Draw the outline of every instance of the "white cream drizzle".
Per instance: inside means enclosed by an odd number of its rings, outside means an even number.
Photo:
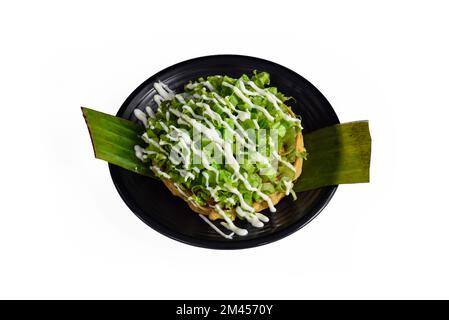
[[[168,133],[169,133],[169,130],[166,124],[161,121],[158,123],[161,125],[162,129]]]
[[[232,150],[232,146],[227,142],[220,138],[216,130],[209,129],[200,123],[184,114],[180,113],[179,111],[169,107],[170,112],[171,112],[180,118],[184,120],[197,130],[205,135],[207,138],[216,143],[220,151],[224,154],[227,164],[233,169],[236,176],[243,182],[245,186],[249,191],[256,192],[263,200],[267,202],[271,212],[275,212],[276,210],[269,196],[261,192],[259,189],[252,187],[248,180],[243,177],[240,173],[240,167],[237,160],[234,157]],[[232,192],[238,196],[241,202],[245,203],[247,205],[243,200],[243,196],[235,187]],[[213,113],[209,107],[208,111]],[[205,103],[204,105],[208,107]]]
[[[201,82],[197,82],[189,84],[186,85],[186,88],[191,90],[195,88],[199,85],[202,85],[209,89],[210,91],[214,91],[215,90],[212,84],[208,81],[203,81]]]
[[[200,173],[205,177],[206,182],[205,185],[206,189],[210,192],[211,195],[214,200],[214,201],[219,202],[219,200],[216,194],[218,191],[222,190],[218,185],[214,188],[210,187],[209,184],[209,176],[207,172],[204,171]]]
[[[155,116],[154,112],[151,108],[150,106],[146,106],[145,109],[145,110],[147,114],[150,118],[155,118]]]
[[[170,89],[169,89],[167,85],[166,85],[160,81],[155,83],[154,82],[154,87],[157,92],[162,98],[164,100],[169,100],[173,99],[174,95],[174,92]]]
[[[237,207],[236,209],[236,213],[241,217],[246,219],[247,221],[251,223],[251,225],[257,228],[260,228],[264,226],[264,223],[260,221],[258,217],[254,214],[256,213],[244,211],[241,207]]]
[[[249,137],[239,122],[237,117],[231,113],[228,109],[220,105],[220,104],[217,99],[211,99],[203,95],[202,98],[206,100],[212,100],[220,110],[221,111],[225,113],[232,120],[234,125],[236,126],[238,133],[239,136],[242,137],[247,140],[247,142],[245,146],[250,147],[250,146],[254,146],[254,143]],[[237,132],[231,129],[233,134],[237,134]],[[228,125],[227,128],[231,128]],[[235,110],[239,113],[240,111]]]
[[[144,148],[138,145],[135,145],[134,148],[136,157],[140,159],[142,161],[145,159],[147,159],[147,155],[158,154],[157,152],[149,150],[147,150]],[[162,155],[165,159],[166,157]]]
[[[246,89],[246,88],[244,84],[242,79],[239,79],[238,83],[241,90],[244,94],[252,96],[258,96],[260,95],[256,92],[251,91]]]
[[[291,194],[293,198],[293,200],[296,200],[297,198],[295,191],[293,189],[294,185],[292,181],[284,179],[283,182],[286,188],[285,194],[287,195],[287,196]]]
[[[151,169],[157,174],[167,179],[171,179],[171,178],[167,173],[163,171],[157,166],[150,166],[150,170]]]
[[[268,221],[269,223],[269,218],[266,216],[258,212],[255,213],[255,214],[259,220],[260,219],[263,222],[267,223]]]
[[[225,221],[226,222],[221,222],[222,225],[231,231],[240,236],[244,236],[248,234],[248,231],[245,229],[237,227],[222,209],[219,205],[215,205],[215,208],[218,214],[220,214],[220,216],[222,216]]]
[[[178,191],[184,198],[188,198],[188,196],[180,187],[177,183],[174,183],[175,186]]]
[[[148,121],[147,117],[145,113],[139,109],[135,109],[134,112],[135,117],[140,121],[142,122],[146,129],[147,128],[149,127],[148,122]]]
[[[288,168],[295,173],[296,173],[296,168],[290,163],[282,159],[282,158],[276,150],[276,148],[272,139],[270,135],[269,139],[269,143],[271,151],[272,149],[272,154],[275,158],[277,160],[283,164]]]
[[[273,122],[274,118],[266,109],[260,106],[253,104],[249,98],[245,96],[239,88],[235,86],[224,81],[223,80],[222,84],[227,87],[232,88],[235,94],[243,101],[252,108],[256,109],[264,114],[268,121]]]
[[[141,146],[137,145],[135,145],[134,148],[136,157],[142,161],[146,158],[144,158],[143,150],[144,150]]]
[[[262,163],[265,165],[269,165],[270,163],[267,157],[265,157],[258,152],[256,148],[255,144],[249,137],[237,119],[229,110],[221,106],[216,99],[210,99],[203,95],[202,98],[206,100],[213,100],[218,108],[222,111],[227,114],[230,119],[232,120],[238,131],[238,132],[234,131],[225,121],[222,121],[221,117],[217,114],[219,120],[221,120],[221,124],[226,127],[226,128],[231,134],[235,136],[239,143],[241,143],[246,147],[251,150],[254,154],[254,159],[258,162]],[[210,107],[207,104],[201,103],[201,105],[206,105],[210,111]],[[246,112],[241,113],[246,113],[250,118],[250,113]],[[253,121],[257,124],[257,121]],[[241,112],[240,110],[236,112]]]
[[[267,97],[268,101],[272,103],[276,110],[277,111],[281,114],[284,119],[290,122],[295,122],[300,124],[298,125],[302,128],[300,120],[291,116],[283,111],[278,104],[278,102],[281,102],[275,95],[265,89],[262,89],[258,87],[257,86],[254,82],[250,81],[248,81],[248,83],[259,95]],[[241,84],[244,87],[243,81]]]
[[[202,120],[205,118],[194,113],[193,109],[188,105],[186,105],[186,104],[182,106],[183,109],[190,113],[193,117],[197,119]]]
[[[148,137],[148,135],[146,132],[141,136],[143,140],[149,144],[151,144],[160,150],[164,155],[168,155],[168,154],[162,147],[159,143],[152,139],[153,138]]]
[[[195,175],[194,175],[190,172],[183,169],[179,169],[175,168],[175,170],[179,172],[182,177],[184,178],[184,182],[187,182],[189,178],[190,179],[194,179],[193,180],[195,179]]]
[[[246,189],[257,194],[266,202],[272,212],[276,211],[270,197],[251,185],[247,179],[247,175],[243,176],[240,172],[240,166],[233,154],[231,144],[221,138],[214,126],[205,116],[222,124],[242,144],[253,152],[253,158],[266,164],[270,163],[268,158],[258,153],[254,157],[255,143],[249,137],[240,123],[252,118],[251,113],[247,111],[239,110],[231,103],[228,97],[223,98],[216,93],[212,84],[208,81],[187,84],[186,89],[192,89],[201,84],[211,92],[214,98],[210,98],[204,95],[194,94],[194,97],[213,101],[216,107],[226,114],[233,122],[236,130],[232,129],[226,121],[206,103],[190,101],[203,109],[203,115],[197,115],[191,107],[185,103],[184,95],[176,94],[161,82],[154,83],[154,87],[157,93],[154,97],[155,102],[159,105],[166,100],[176,99],[183,104],[182,108],[188,112],[193,118],[172,108],[168,109],[165,116],[169,122],[171,112],[178,118],[177,122],[194,128],[203,134],[215,144],[225,157],[227,163],[233,170],[235,179],[242,181]],[[195,175],[188,171],[190,152],[201,157],[201,161],[206,170],[214,172],[217,186],[213,188],[209,186],[209,174],[195,167],[191,170],[203,175],[206,181],[205,186],[215,201],[219,202],[216,193],[222,189],[218,185],[218,170],[211,166],[204,153],[197,149],[187,133],[180,129],[173,126],[167,127],[164,122],[159,122],[163,130],[167,133],[167,137],[172,141],[178,141],[182,148],[188,151],[188,156],[183,158],[184,169],[176,169],[183,178],[185,182],[189,179],[195,179]],[[280,108],[278,103],[282,103],[275,95],[268,91],[257,87],[252,81],[245,82],[240,79],[237,87],[224,81],[222,85],[231,88],[236,95],[251,108],[256,109],[264,114],[269,121],[273,121],[274,117],[264,108],[253,103],[247,96],[265,96],[274,107],[282,116],[286,120],[301,123],[299,119],[294,118],[287,114]],[[254,226],[259,228],[270,220],[265,215],[255,212],[254,208],[244,201],[243,195],[238,189],[231,186],[225,186],[227,190],[239,197],[240,206],[236,206],[236,211],[239,216],[244,218]],[[199,216],[204,220],[216,231],[226,238],[231,239],[234,233],[242,236],[248,234],[247,230],[236,227],[220,206],[216,204],[215,208],[225,221],[220,223],[225,227],[234,232],[229,235],[223,233],[203,215]],[[138,109],[134,110],[135,117],[148,128],[148,117],[155,118],[154,111],[149,107],[145,107],[146,114]],[[273,156],[287,167],[295,171],[295,168],[278,154],[270,137],[269,141]],[[157,152],[144,149],[139,146],[135,146],[135,155],[142,160],[146,159],[146,154],[156,154]],[[165,155],[169,155],[156,140],[150,139],[145,132],[142,139],[160,150]],[[295,197],[292,181],[283,179],[287,194],[291,194]],[[199,205],[190,197],[175,183],[176,188],[183,197],[194,205]],[[169,180],[169,175],[156,166],[149,167],[157,174]],[[182,156],[183,154],[177,145],[171,148]],[[260,129],[256,120],[252,119],[256,129]],[[244,84],[249,85],[254,91],[248,90]],[[207,127],[197,120],[203,121],[209,126]],[[236,117],[232,111],[237,113]],[[170,161],[175,161],[169,157]]]
[[[249,112],[245,111],[238,111],[238,115],[237,118],[242,122],[243,122],[251,118],[251,114]]]
[[[179,94],[176,94],[175,97],[180,103],[185,104],[186,104],[185,100],[183,96]]]
[[[154,100],[158,106],[159,108],[161,104],[164,100],[160,95],[159,95],[155,95],[154,98]]]
[[[259,130],[260,128],[258,123],[256,119],[253,119],[253,122],[255,126],[256,130]]]
[[[199,174],[200,173],[200,169],[196,167],[192,167],[192,171],[194,171]]]
[[[246,210],[250,212],[254,212],[255,211],[253,207],[252,207],[248,204],[245,201],[242,194],[235,188],[230,186],[226,186],[227,190],[235,194],[239,199],[241,206],[244,210]]]
[[[292,189],[294,184],[293,183],[292,181],[287,180],[283,179],[283,182],[286,188],[285,194],[288,196],[290,193]]]
[[[228,239],[232,240],[233,238],[234,232],[228,235],[223,232],[211,222],[208,218],[201,214],[199,214],[200,218],[206,222],[209,226],[219,234],[225,238]]]

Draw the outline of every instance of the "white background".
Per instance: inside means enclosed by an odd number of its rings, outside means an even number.
[[[165,1],[65,1],[17,1],[0,4],[1,171],[0,180],[0,298],[208,298],[213,299],[236,298],[267,299],[276,298],[449,298],[449,211],[447,207],[448,153],[447,145],[449,72],[448,9],[444,1],[312,1]],[[285,239],[263,247],[240,251],[214,251],[187,246],[162,236],[138,220],[120,199],[111,181],[106,163],[94,159],[80,106],[88,106],[113,114],[133,89],[154,73],[177,62],[199,56],[220,53],[246,54],[269,59],[295,70],[316,85],[331,102],[342,122],[369,119],[373,142],[370,184],[341,186],[327,208],[308,226]]]

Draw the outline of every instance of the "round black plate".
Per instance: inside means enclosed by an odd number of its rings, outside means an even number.
[[[121,197],[132,211],[150,227],[171,238],[192,245],[216,249],[242,249],[266,244],[280,239],[298,230],[319,214],[335,193],[337,186],[326,187],[298,194],[298,201],[292,201],[291,197],[286,197],[279,203],[275,214],[267,213],[271,221],[260,229],[254,228],[242,221],[236,223],[248,229],[249,233],[246,237],[235,236],[233,240],[222,238],[191,210],[184,201],[172,195],[161,182],[131,172],[110,164],[110,172],[114,183]],[[308,81],[296,73],[276,63],[253,57],[234,55],[218,55],[197,58],[179,63],[163,70],[151,77],[138,87],[127,99],[116,115],[137,122],[133,114],[135,108],[142,109],[153,102],[154,91],[153,83],[160,80],[177,92],[182,92],[184,84],[191,80],[217,74],[239,77],[242,73],[251,74],[253,70],[266,71],[271,74],[271,84],[285,94],[294,98],[288,102],[295,113],[301,115],[305,133],[327,126],[339,123],[339,119],[325,97]]]

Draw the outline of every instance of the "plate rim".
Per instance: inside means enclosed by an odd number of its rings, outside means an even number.
[[[282,239],[292,234],[306,226],[319,215],[328,204],[333,197],[339,185],[326,186],[321,188],[326,190],[325,199],[311,216],[304,221],[301,219],[281,230],[271,234],[262,237],[237,241],[223,241],[203,240],[193,237],[184,235],[162,225],[155,220],[148,221],[148,215],[143,215],[140,208],[130,201],[126,195],[126,191],[118,184],[118,180],[114,177],[118,175],[120,170],[126,170],[109,163],[109,172],[114,185],[121,198],[131,211],[145,224],[159,233],[173,240],[186,244],[197,247],[214,250],[235,250],[248,249],[268,244]],[[325,96],[309,81],[294,71],[277,63],[265,59],[252,56],[233,54],[217,54],[197,57],[176,63],[165,68],[148,78],[132,91],[122,104],[116,114],[117,117],[121,117],[128,108],[130,103],[149,83],[154,82],[164,74],[172,71],[178,68],[201,60],[235,58],[241,58],[270,64],[282,69],[301,78],[317,91],[329,105],[338,124],[340,121],[334,109]]]

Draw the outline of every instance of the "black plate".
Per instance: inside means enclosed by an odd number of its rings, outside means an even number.
[[[121,197],[132,211],[144,222],[157,231],[173,239],[192,245],[216,249],[242,249],[266,244],[280,239],[295,232],[316,217],[331,199],[338,186],[326,187],[298,194],[298,201],[292,201],[291,197],[286,197],[279,203],[275,214],[267,213],[271,221],[260,229],[254,228],[242,221],[236,223],[248,229],[249,233],[246,237],[235,236],[233,240],[222,238],[191,210],[184,201],[172,195],[161,182],[141,176],[110,164],[110,172],[114,183]],[[197,58],[179,63],[163,70],[151,77],[138,87],[126,100],[116,115],[137,122],[133,114],[135,108],[143,109],[147,104],[153,104],[154,89],[153,83],[160,80],[176,91],[182,93],[184,84],[199,77],[218,74],[239,77],[242,73],[251,74],[253,70],[266,71],[271,74],[271,84],[287,95],[295,98],[288,103],[295,113],[301,115],[304,133],[320,128],[339,123],[338,117],[325,97],[308,81],[296,73],[276,63],[253,57],[234,55],[218,55]]]

